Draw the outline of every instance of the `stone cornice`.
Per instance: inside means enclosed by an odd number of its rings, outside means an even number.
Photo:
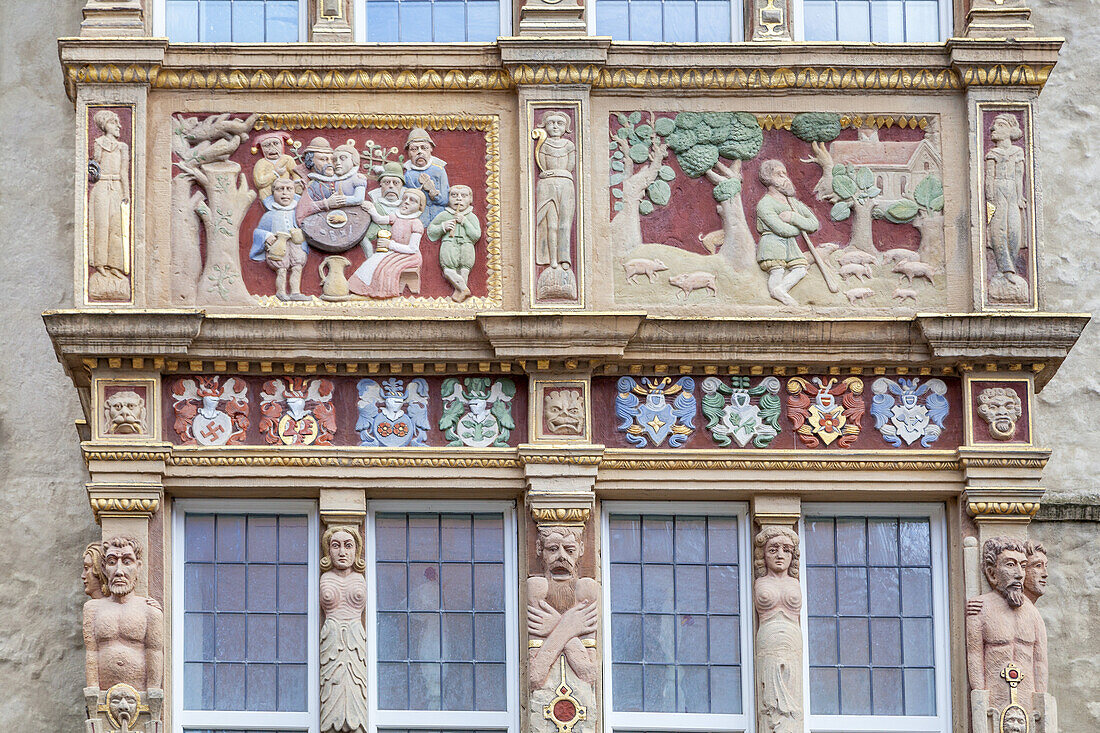
[[[164,38],[96,39],[61,38],[59,48],[66,90],[72,99],[79,84],[137,84],[165,90],[430,91],[501,91],[522,85],[571,84],[611,90],[690,91],[838,90],[928,92],[960,90],[970,86],[1042,88],[1056,61],[1061,39],[983,40],[953,38],[942,44],[775,43],[683,44],[613,43],[604,38],[538,40],[510,38],[483,44],[363,44],[168,44]]]
[[[68,310],[47,312],[43,317],[59,359],[75,377],[94,359],[153,359],[152,368],[163,370],[157,359],[182,363],[211,361],[222,365],[248,362],[270,372],[274,366],[305,364],[305,370],[336,372],[338,366],[366,362],[423,364],[428,353],[434,363],[476,363],[483,372],[492,361],[522,364],[535,371],[548,360],[574,360],[573,370],[587,371],[599,364],[676,364],[690,368],[719,364],[771,365],[783,369],[898,367],[968,368],[975,364],[1029,365],[1040,389],[1061,364],[1090,318],[1084,314],[1015,313],[923,315],[907,318],[715,318],[699,319],[648,317],[638,312],[590,313],[485,313],[472,317],[302,317],[209,315],[199,311],[136,311]]]

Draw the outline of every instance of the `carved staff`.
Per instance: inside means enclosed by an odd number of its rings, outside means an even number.
[[[824,257],[819,254],[810,238],[805,232],[800,232],[808,247],[810,253],[818,267],[830,292],[835,293],[840,292],[839,282],[835,274],[829,266]],[[794,207],[790,200],[790,196],[786,199],[793,212]]]

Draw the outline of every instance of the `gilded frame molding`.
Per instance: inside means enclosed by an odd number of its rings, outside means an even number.
[[[529,383],[529,430],[532,440],[541,442],[590,444],[592,440],[592,426],[590,382],[584,379],[543,379],[534,376]],[[584,408],[584,429],[582,436],[566,436],[542,432],[546,389],[581,389]]]
[[[1015,451],[1036,447],[1033,413],[1034,405],[1033,396],[1034,392],[1032,379],[1027,377],[1017,377],[994,375],[983,375],[972,377],[968,375],[964,380],[962,401],[964,409],[964,428],[963,445],[979,447],[983,450],[1004,451]],[[1024,383],[1026,395],[1028,442],[1006,441],[976,441],[974,437],[974,395],[973,386],[975,382],[1004,383]]]
[[[97,377],[93,378],[92,390],[93,400],[91,434],[94,441],[117,442],[123,441],[132,444],[136,442],[155,442],[159,440],[162,417],[161,406],[160,379],[151,377]],[[114,435],[105,433],[103,429],[103,411],[106,399],[106,387],[142,387],[146,388],[145,401],[145,433],[132,435]]]

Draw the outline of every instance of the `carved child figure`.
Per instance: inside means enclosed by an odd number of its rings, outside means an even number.
[[[325,619],[320,636],[321,732],[365,731],[367,727],[367,639],[362,619],[367,593],[362,537],[357,527],[350,526],[332,526],[321,537],[325,554],[321,560],[320,603]]]
[[[310,296],[301,294],[301,280],[303,268],[307,261],[307,248],[304,233],[298,226],[296,209],[300,198],[296,192],[294,182],[289,178],[276,178],[272,184],[272,194],[262,202],[267,209],[254,230],[250,259],[265,262],[276,274],[276,298],[285,301],[310,301]]]
[[[424,211],[419,218],[426,228],[435,217],[439,215],[449,203],[449,186],[447,174],[445,170],[446,162],[433,156],[435,143],[427,131],[421,128],[413,128],[406,139],[405,150],[408,157],[404,165],[406,187],[422,190],[426,198]]]
[[[433,219],[427,229],[428,238],[433,241],[440,241],[439,260],[444,276],[454,289],[451,298],[456,302],[463,302],[471,293],[468,283],[468,277],[475,261],[475,245],[481,237],[481,228],[477,218],[472,211],[473,193],[471,187],[464,185],[455,185],[450,187],[450,204]]]
[[[564,135],[570,131],[570,117],[562,111],[550,111],[544,114],[534,134],[536,138],[535,159],[540,173],[536,187],[536,264],[570,269],[572,229],[575,209],[575,193],[573,175],[576,165],[576,145]]]
[[[163,615],[159,608],[134,592],[141,569],[140,548],[135,538],[115,537],[102,543],[103,568],[108,584],[109,597],[88,600],[83,607],[83,634],[86,651],[86,685],[105,690],[119,683],[126,683],[140,690],[160,687],[162,676],[161,666],[163,653],[162,638]]]
[[[92,185],[88,205],[88,264],[96,270],[89,282],[90,297],[125,299],[129,297],[129,256],[126,245],[129,224],[127,212],[130,196],[130,147],[120,140],[121,124],[118,114],[109,110],[99,110],[93,117],[93,123],[102,133],[94,142],[89,168]]]

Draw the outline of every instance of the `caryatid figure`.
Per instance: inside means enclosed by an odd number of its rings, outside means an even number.
[[[584,552],[583,527],[567,525],[540,525],[537,530],[536,551],[542,565],[542,573],[527,578],[527,621],[530,638],[529,659],[529,677],[532,691],[555,687],[561,682],[555,673],[559,658],[564,654],[568,667],[579,680],[594,686],[599,668],[595,639],[599,615],[598,602],[598,584],[594,579],[579,577],[579,561]]]
[[[1045,693],[1047,686],[1047,636],[1044,622],[1033,604],[1025,594],[1024,587],[1028,557],[1024,543],[1012,538],[997,537],[986,540],[983,546],[981,564],[983,573],[994,590],[971,599],[967,604],[966,635],[968,676],[972,690],[989,690],[989,705],[1001,710],[1009,701],[1008,688],[999,682],[1001,673],[1009,663],[1015,664],[1023,672],[1018,692],[1021,703],[1030,709],[1034,693]]]
[[[134,593],[142,565],[138,541],[128,537],[115,537],[102,542],[103,566],[109,596],[86,601],[83,613],[83,634],[86,650],[86,685],[106,690],[119,683],[126,683],[139,690],[160,688],[162,679],[163,635],[163,614],[156,604]]]
[[[366,602],[367,589],[364,575],[365,565],[362,537],[358,529],[352,526],[332,526],[322,536],[324,555],[321,560],[320,603],[325,619],[320,635],[320,671],[321,731],[339,733],[367,730],[367,640],[362,618]]]
[[[567,269],[571,267],[571,244],[575,205],[574,172],[576,165],[576,148],[573,142],[564,137],[570,130],[570,118],[562,111],[549,111],[543,115],[539,127],[533,132],[536,139],[535,158],[539,173],[536,189],[536,264]]]
[[[799,540],[797,533],[787,527],[769,526],[762,529],[754,539],[753,568],[754,572],[753,597],[758,623],[756,638],[757,678],[757,701],[761,733],[801,733],[803,728],[802,681],[802,636],[800,622],[802,595],[798,577]]]

